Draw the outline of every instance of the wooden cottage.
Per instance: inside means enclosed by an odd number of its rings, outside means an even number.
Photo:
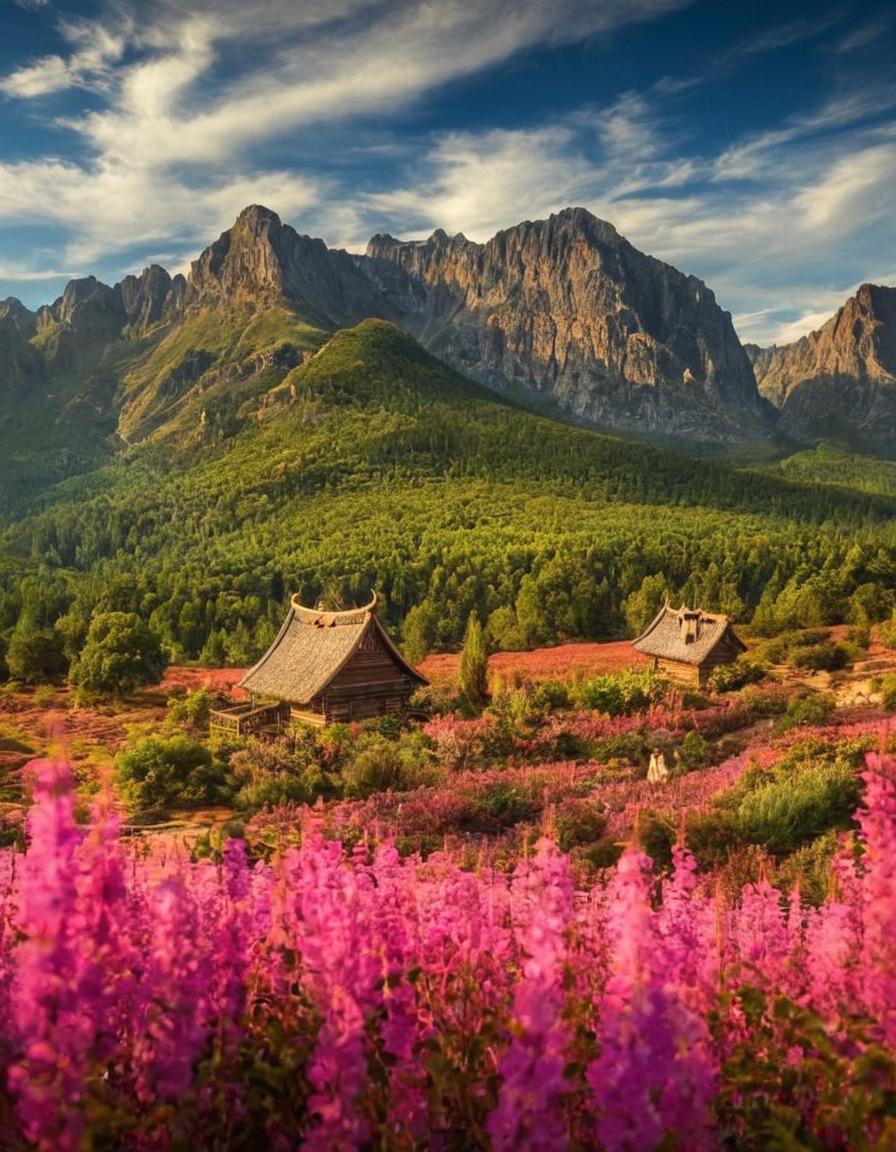
[[[247,672],[239,684],[254,697],[276,701],[289,710],[289,719],[318,725],[404,712],[414,689],[429,682],[404,659],[376,616],[377,594],[364,608],[335,612],[320,611],[303,607],[296,596],[292,597],[290,610],[276,639],[254,667]]]
[[[685,607],[675,610],[667,602],[644,632],[631,645],[638,651],[653,658],[655,669],[676,682],[697,687],[703,685],[716,666],[730,663],[747,650],[745,645],[735,634],[728,616]]]

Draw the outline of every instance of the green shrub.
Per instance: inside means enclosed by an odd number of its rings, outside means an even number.
[[[210,713],[212,709],[213,700],[211,695],[205,688],[199,688],[182,696],[169,699],[167,703],[168,713],[167,717],[169,724],[178,725],[195,732],[203,731],[208,728]]]
[[[739,659],[729,664],[720,666],[715,669],[708,680],[708,686],[712,691],[723,692],[736,691],[748,685],[760,682],[767,676],[767,670],[764,664],[747,660]]]
[[[711,751],[709,743],[703,735],[698,730],[690,730],[684,737],[676,755],[676,768],[683,773],[687,773],[705,766],[710,759]]]
[[[849,661],[850,653],[843,644],[825,642],[797,648],[793,653],[791,661],[795,668],[818,671],[824,670],[831,671],[845,667]]]
[[[882,678],[880,685],[881,699],[882,705],[887,711],[896,712],[896,673],[889,673]]]
[[[167,808],[180,805],[187,806],[224,802],[230,798],[230,776],[226,766],[215,760],[208,748],[179,734],[168,738],[153,735],[138,740],[117,755],[115,765],[122,792],[130,804],[137,808]]]
[[[266,805],[274,806],[291,803],[314,803],[320,795],[329,796],[337,791],[332,778],[323,768],[318,758],[315,737],[311,734],[304,739],[287,737],[274,741],[252,740],[230,755],[230,767],[235,790],[234,805],[242,811],[254,811]]]
[[[641,848],[652,860],[657,871],[667,869],[672,863],[672,849],[677,840],[678,830],[677,820],[668,813],[659,813],[647,810],[640,813],[636,830],[636,838]]]
[[[734,814],[734,829],[745,841],[761,845],[774,854],[790,853],[831,829],[848,827],[860,797],[860,781],[854,766],[844,759],[833,763],[821,761],[803,766],[792,775],[782,777],[778,772],[775,779],[747,794]]]
[[[577,707],[597,711],[611,716],[630,715],[643,710],[662,699],[668,688],[668,683],[651,671],[637,671],[616,675],[610,674],[599,676],[574,687],[570,693],[571,702]]]
[[[832,896],[832,863],[840,850],[840,838],[836,829],[831,829],[791,854],[779,866],[774,883],[784,892],[791,893],[798,882],[801,901],[817,906]]]
[[[512,783],[497,781],[488,785],[480,794],[472,798],[469,809],[458,821],[459,831],[484,834],[494,834],[535,819],[540,815],[540,806],[532,797]]]
[[[732,814],[724,809],[706,811],[694,810],[688,812],[686,826],[686,844],[701,869],[707,871],[714,871],[723,866],[732,854],[740,851],[743,844],[736,833]]]
[[[568,797],[558,804],[553,821],[553,829],[558,845],[563,852],[568,852],[574,847],[595,843],[603,836],[607,822],[606,816],[594,799],[586,797]]]
[[[539,714],[546,715],[565,710],[570,707],[570,694],[567,685],[560,680],[540,680],[534,684],[530,693],[530,703],[533,710]]]
[[[811,726],[824,724],[829,718],[836,704],[834,697],[826,693],[818,693],[809,695],[795,697],[789,701],[785,710],[774,725],[774,734],[781,735],[797,727]]]

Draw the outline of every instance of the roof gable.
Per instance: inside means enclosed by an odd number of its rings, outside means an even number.
[[[375,615],[376,595],[370,603],[362,608],[339,612],[327,612],[304,607],[294,595],[289,612],[279,633],[265,654],[242,678],[240,686],[257,695],[270,697],[298,705],[307,704],[326,689],[359,648],[367,631],[374,628],[382,645],[404,674],[423,685],[427,681],[400,654]]]
[[[645,655],[695,665],[703,664],[722,642],[730,649],[733,657],[747,650],[745,645],[735,634],[729,617],[683,606],[676,610],[665,604],[646,630],[631,643],[634,648]]]

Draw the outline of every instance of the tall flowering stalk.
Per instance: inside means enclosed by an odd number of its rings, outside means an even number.
[[[863,945],[864,960],[862,982],[868,1011],[878,1023],[880,1039],[890,1048],[896,1048],[896,760],[870,752],[866,759],[864,804],[857,814],[864,846],[863,873],[861,878]]]
[[[604,1152],[650,1152],[667,1146],[677,1137],[676,1148],[696,1151],[713,1149],[710,1108],[716,1087],[716,1071],[704,1018],[688,1007],[677,986],[677,975],[658,935],[650,898],[651,865],[648,857],[630,848],[621,857],[608,908],[607,934],[612,950],[611,974],[597,1011],[596,1031],[600,1054],[587,1068],[586,1079],[593,1092],[595,1112],[594,1129]]]
[[[118,845],[118,821],[108,804],[95,809],[91,833],[85,838],[74,821],[74,780],[65,764],[48,760],[32,762],[35,801],[27,820],[29,847],[21,863],[18,926],[23,938],[16,952],[13,1023],[22,1058],[10,1069],[9,1080],[27,1136],[40,1149],[81,1149],[86,1127],[86,1100],[104,1094],[103,1078],[114,1055],[131,982],[131,959],[124,908],[125,889]]]
[[[540,839],[533,860],[519,863],[512,883],[512,907],[521,924],[522,978],[516,985],[510,1024],[511,1041],[499,1068],[501,1079],[497,1106],[488,1119],[487,1128],[496,1152],[506,1152],[524,1147],[534,1152],[558,1152],[568,1146],[569,1135],[563,1114],[564,1094],[570,1089],[564,1075],[569,1037],[568,1030],[561,1020],[563,976],[567,937],[574,914],[574,893],[568,859],[560,855],[551,840]]]
[[[300,887],[297,894],[301,903],[303,935],[300,942],[304,961],[303,981],[322,1021],[307,1073],[312,1090],[308,1100],[309,1120],[304,1146],[310,1152],[350,1152],[363,1146],[371,1137],[370,1123],[363,1104],[367,1082],[367,1049],[365,1030],[367,1012],[374,1006],[373,991],[379,971],[369,948],[369,934],[373,920],[367,914],[371,880],[359,862],[347,866],[339,843],[323,841],[319,834],[306,837],[299,852]]]

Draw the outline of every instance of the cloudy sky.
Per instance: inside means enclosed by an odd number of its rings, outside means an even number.
[[[896,285],[896,14],[890,0],[392,0],[0,0],[0,299],[13,294],[31,307],[56,299],[68,279],[93,273],[110,284],[154,261],[180,271],[250,203],[265,204],[299,231],[357,251],[378,231],[405,238],[424,237],[437,227],[483,241],[504,227],[577,204],[612,222],[636,247],[706,280],[746,341],[785,343],[818,326],[864,281]]]

